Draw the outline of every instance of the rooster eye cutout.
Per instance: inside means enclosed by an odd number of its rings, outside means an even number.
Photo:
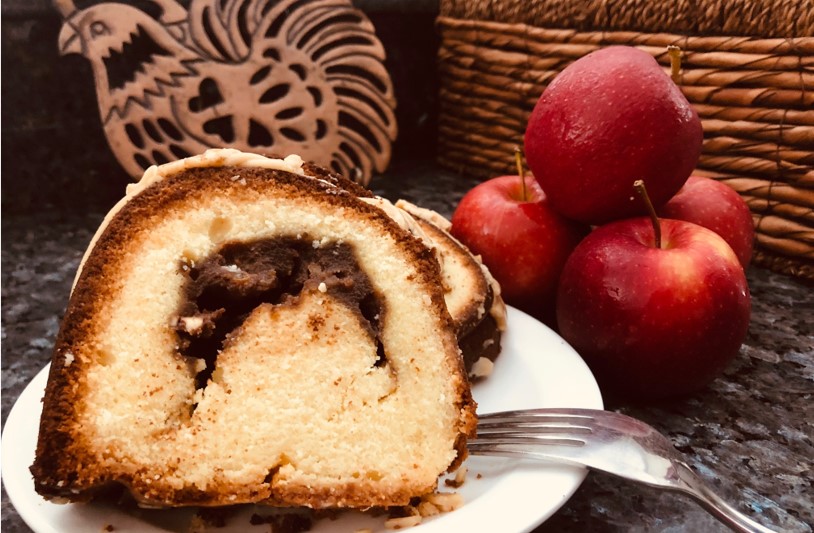
[[[105,35],[109,35],[111,32],[107,25],[101,21],[93,21],[90,26],[90,33],[93,38]]]
[[[85,34],[82,52],[93,65],[100,113],[109,144],[120,163],[131,176],[138,179],[147,167],[205,151],[209,148],[231,147],[263,154],[297,154],[366,185],[372,175],[387,168],[397,133],[393,85],[384,66],[385,52],[368,18],[347,0],[150,0],[163,8],[158,18],[130,5],[106,1],[77,12],[70,0],[54,2],[66,19],[80,16],[93,21]],[[60,43],[70,43],[72,26],[65,24],[60,35]]]

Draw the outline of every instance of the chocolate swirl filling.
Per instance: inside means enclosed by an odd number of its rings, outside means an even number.
[[[182,261],[180,267],[186,278],[183,289],[185,297],[173,325],[178,335],[179,353],[205,361],[205,368],[196,375],[196,388],[204,387],[214,371],[218,355],[230,333],[240,326],[252,311],[261,304],[292,305],[304,289],[326,292],[352,309],[358,310],[372,338],[376,339],[378,354],[376,366],[384,366],[387,361],[379,335],[384,310],[382,298],[375,291],[368,277],[360,266],[350,245],[340,242],[324,242],[304,235],[278,237],[242,242],[228,242],[201,261]]]

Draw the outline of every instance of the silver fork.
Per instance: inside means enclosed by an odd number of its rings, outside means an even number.
[[[762,526],[735,509],[718,496],[693,472],[667,438],[645,423],[630,417],[609,411],[559,408],[510,411],[479,415],[477,438],[468,443],[469,452],[474,455],[491,455],[538,459],[583,466],[656,487],[680,492],[692,497],[721,522],[734,531],[772,533],[771,529]]]

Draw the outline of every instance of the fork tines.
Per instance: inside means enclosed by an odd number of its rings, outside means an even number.
[[[512,411],[480,415],[476,439],[470,442],[470,451],[476,453],[483,446],[501,446],[542,444],[551,445],[581,446],[585,444],[584,438],[592,433],[589,423],[592,419],[589,415],[574,413],[560,413],[548,411],[525,410],[527,411]]]

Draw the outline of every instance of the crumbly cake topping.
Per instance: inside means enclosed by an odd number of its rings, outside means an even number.
[[[388,200],[380,197],[375,197],[371,198],[359,198],[363,201],[381,210],[402,228],[421,241],[426,247],[432,251],[435,258],[442,270],[444,267],[444,258],[433,239],[429,237],[409,212],[398,207]]]
[[[285,171],[300,175],[307,175],[303,169],[303,160],[299,155],[293,154],[283,159],[268,157],[253,153],[244,152],[234,149],[209,149],[202,154],[159,165],[154,165],[148,168],[138,182],[128,186],[126,196],[131,197],[158,181],[184,171],[195,168],[226,167],[260,168]]]
[[[399,199],[394,205],[398,208],[408,212],[433,224],[444,231],[449,232],[451,228],[451,222],[439,213],[431,209],[420,207],[403,199]]]

